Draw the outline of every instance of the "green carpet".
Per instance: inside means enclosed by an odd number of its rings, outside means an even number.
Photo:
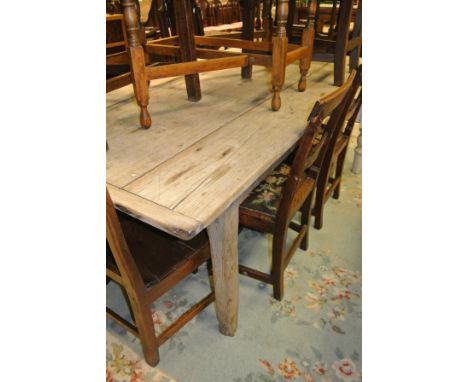
[[[272,299],[272,287],[241,275],[240,280],[238,329],[234,338],[220,335],[213,303],[198,315],[160,348],[160,362],[156,368],[149,367],[143,359],[139,340],[107,319],[107,382],[189,381],[233,381],[238,382],[271,381],[344,382],[361,381],[361,176],[350,173],[357,128],[348,151],[340,200],[330,199],[326,205],[323,230],[318,231],[311,227],[309,251],[297,250],[286,272],[286,288],[283,302]],[[154,306],[154,321],[158,332],[186,310],[190,305],[208,293],[209,287],[206,269],[202,268],[196,275],[192,275],[160,299]],[[239,262],[267,271],[269,267],[272,237],[244,229],[239,236]],[[119,288],[111,283],[107,288],[107,304],[118,311],[129,315]]]

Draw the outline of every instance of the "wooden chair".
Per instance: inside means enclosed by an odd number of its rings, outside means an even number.
[[[314,220],[314,228],[321,229],[323,225],[323,214],[325,204],[331,195],[335,199],[339,198],[342,175],[347,149],[356,119],[362,104],[362,64],[358,69],[351,88],[350,98],[347,102],[342,111],[342,121],[335,134],[332,138],[322,163],[318,163],[311,167],[309,175],[317,179],[316,196],[313,210]],[[360,88],[361,89],[356,99],[355,97]]]
[[[333,0],[332,13],[330,22],[330,26],[327,33],[316,32],[315,39],[315,43],[316,53],[322,52],[332,54],[334,65],[334,84],[339,87],[343,82],[345,78],[346,66],[346,57],[350,53],[350,71],[357,68],[362,38],[362,0],[360,0],[357,6],[355,23],[352,29],[350,28],[354,2],[353,0]],[[320,19],[320,9],[321,1],[318,1],[316,15],[316,19]]]
[[[308,124],[300,141],[291,165],[286,162],[281,163],[272,173],[261,182],[240,206],[239,219],[241,227],[246,227],[261,232],[273,234],[273,247],[271,273],[267,274],[242,265],[238,266],[240,273],[273,285],[274,297],[278,300],[282,299],[284,291],[284,271],[298,247],[306,251],[308,244],[308,235],[313,196],[316,183],[315,179],[307,175],[309,168],[315,164],[319,164],[324,160],[326,151],[342,119],[341,113],[344,103],[347,99],[355,73],[353,72],[348,81],[341,87],[331,94],[316,102],[309,117]],[[287,234],[289,227],[298,233],[290,248],[286,249]],[[293,218],[299,210],[301,214],[300,223],[293,222]],[[326,118],[330,118],[326,125],[321,122]]]
[[[214,291],[208,295],[181,316],[157,337],[154,329],[150,305],[157,299],[209,259],[210,255],[209,243],[205,232],[186,242],[173,237],[123,213],[117,212],[106,189],[106,235],[107,243],[106,274],[108,278],[120,285],[126,297],[132,316],[134,325],[107,307],[107,316],[115,321],[140,338],[145,359],[149,365],[154,366],[159,362],[159,346],[191,319],[214,300]]]
[[[317,0],[317,5],[314,18],[315,20],[314,55],[313,59],[319,61],[327,61],[334,62],[334,85],[339,86],[344,82],[346,73],[346,58],[349,53],[350,58],[349,63],[349,71],[357,69],[361,52],[362,38],[362,0],[331,0],[331,7],[322,0]],[[289,16],[287,25],[288,37],[294,42],[299,42],[301,34],[304,27],[306,9],[300,6],[301,2],[297,0],[289,0]]]

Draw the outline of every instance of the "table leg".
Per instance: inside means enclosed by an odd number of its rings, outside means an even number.
[[[272,0],[263,0],[262,13],[262,25],[264,32],[264,36],[263,41],[270,41],[271,39],[271,34],[273,23],[272,17],[271,16],[271,12]]]
[[[286,28],[288,39],[291,40],[292,31],[292,27],[293,27],[296,9],[296,0],[289,0],[288,3],[288,14]]]
[[[128,51],[130,59],[130,64],[132,77],[132,81],[135,97],[140,108],[140,125],[144,128],[149,128],[151,125],[151,118],[147,108],[149,100],[149,86],[146,73],[145,62],[145,55],[140,38],[140,31],[137,14],[135,9],[134,0],[124,0],[122,4],[127,33],[128,47]]]
[[[274,93],[271,104],[272,109],[275,111],[279,110],[281,106],[281,101],[280,94],[285,78],[286,61],[288,44],[288,40],[285,27],[287,22],[288,14],[288,0],[278,0],[277,13],[277,24],[272,39],[272,68],[271,72],[272,78],[272,88]]]
[[[243,24],[242,29],[242,40],[253,40],[254,32],[254,16],[255,0],[245,0],[244,5],[242,11],[242,20]],[[241,74],[243,79],[250,79],[252,76],[252,65],[248,65],[241,68]],[[249,52],[243,49],[242,52]]]
[[[222,334],[230,336],[234,336],[237,328],[238,310],[238,254],[237,250],[238,236],[239,205],[235,202],[219,217],[209,226],[207,227],[210,243],[215,294],[216,298],[215,303],[216,312],[219,323],[219,329]]]
[[[344,82],[346,70],[346,66],[347,46],[353,4],[353,0],[341,0],[340,3],[339,16],[337,30],[337,38],[335,46],[334,63],[334,86],[341,86]]]
[[[302,92],[306,90],[306,76],[308,72],[310,67],[312,54],[313,50],[315,29],[314,23],[315,23],[314,17],[316,6],[316,0],[309,0],[308,4],[307,17],[307,23],[302,35],[302,46],[306,46],[308,49],[305,57],[301,58],[300,63],[300,72],[301,76],[298,85],[298,90]]]
[[[196,61],[197,57],[196,52],[196,48],[194,36],[194,27],[192,13],[191,0],[174,0],[174,10],[176,22],[177,33],[179,37],[181,52],[180,58],[182,62],[191,61]],[[191,101],[199,101],[201,98],[201,91],[200,87],[199,74],[186,75],[185,79],[188,98]]]
[[[360,0],[357,11],[352,35],[352,39],[359,38],[362,33],[362,0]],[[359,65],[359,60],[361,48],[361,44],[359,44],[349,52],[349,69],[350,73],[353,69],[357,69]]]

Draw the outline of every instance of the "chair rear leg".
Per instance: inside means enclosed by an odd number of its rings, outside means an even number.
[[[319,230],[322,228],[323,224],[323,214],[325,199],[324,201],[326,187],[321,182],[319,178],[319,182],[317,185],[316,197],[315,198],[315,203],[312,214],[314,215],[314,228],[318,229]]]
[[[287,231],[287,229],[281,236],[280,238],[278,234],[274,234],[273,241],[272,266],[271,274],[273,283],[273,295],[276,300],[281,301],[284,295],[284,268],[285,246]]]
[[[312,201],[314,196],[314,192],[312,191],[311,193],[306,199],[302,207],[301,208],[301,228],[305,226],[307,227],[307,230],[300,244],[300,248],[305,251],[308,249],[308,245],[309,231],[310,221],[312,206]]]
[[[338,184],[335,188],[333,192],[332,196],[334,199],[338,199],[340,195],[340,190],[342,179],[341,180],[342,172],[344,167],[344,163],[347,149],[347,145],[340,154],[337,159],[335,175],[335,179],[340,179]]]

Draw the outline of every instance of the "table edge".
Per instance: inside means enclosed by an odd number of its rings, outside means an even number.
[[[167,233],[177,237],[183,240],[189,240],[193,238],[205,228],[203,224],[197,220],[165,207],[147,199],[106,182],[107,188],[114,203],[115,208],[119,210]],[[154,216],[162,217],[155,219]]]

